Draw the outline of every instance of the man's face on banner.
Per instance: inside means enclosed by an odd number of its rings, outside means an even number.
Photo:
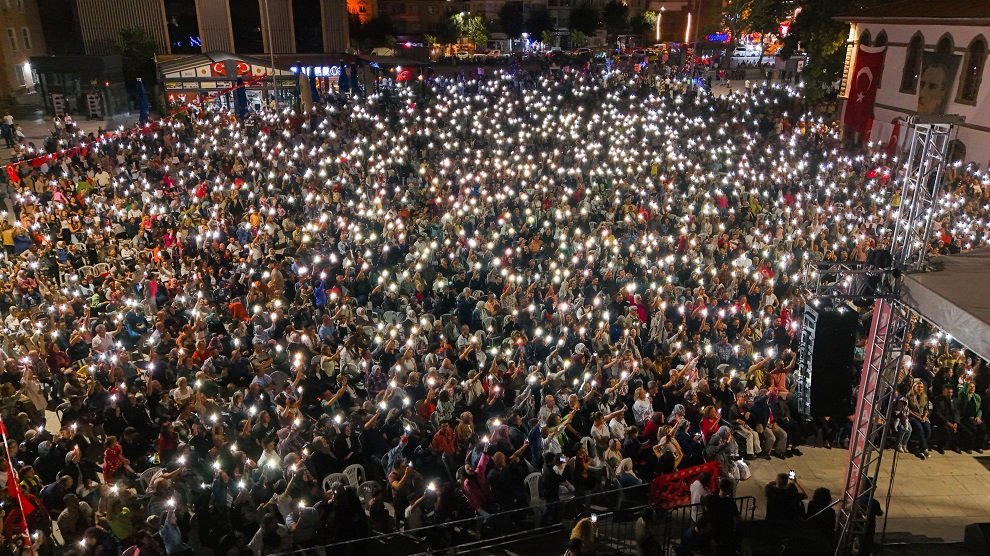
[[[945,112],[945,100],[948,94],[949,82],[948,70],[942,64],[928,66],[921,74],[918,96],[917,114],[924,115]]]

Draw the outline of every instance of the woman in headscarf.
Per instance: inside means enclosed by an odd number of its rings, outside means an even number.
[[[721,426],[708,442],[705,452],[706,458],[710,461],[716,460],[720,461],[720,475],[736,484],[740,481],[749,479],[751,475],[747,464],[739,459],[739,450],[729,426]]]

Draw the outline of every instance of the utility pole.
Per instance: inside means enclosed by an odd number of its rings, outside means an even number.
[[[703,0],[695,0],[696,4],[696,8],[694,30],[693,41],[695,50],[697,49],[698,39],[698,35],[701,21],[700,17],[701,13],[701,5]]]
[[[272,38],[272,28],[269,9],[269,4],[268,0],[264,0],[266,22],[268,41],[268,45],[270,56],[271,75],[273,96],[274,105],[277,111],[278,103],[278,86],[277,84],[274,55],[274,44]]]

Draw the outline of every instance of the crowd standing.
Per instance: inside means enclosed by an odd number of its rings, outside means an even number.
[[[149,554],[184,554],[202,548],[226,554],[272,554],[467,518],[482,532],[505,530],[526,514],[497,515],[543,499],[542,523],[558,520],[568,497],[622,486],[638,501],[652,477],[708,461],[722,462],[715,507],[730,497],[752,460],[799,456],[803,445],[839,446],[849,434],[849,414],[806,420],[795,409],[793,375],[804,300],[800,294],[803,266],[809,260],[863,261],[871,248],[882,247],[897,203],[896,171],[882,154],[844,149],[833,125],[803,116],[800,90],[782,85],[714,97],[687,79],[648,80],[620,73],[560,72],[520,79],[500,73],[477,80],[436,78],[418,91],[385,89],[363,99],[333,102],[302,115],[269,112],[240,123],[210,106],[109,141],[63,131],[74,156],[18,164],[5,186],[16,212],[1,223],[0,307],[3,319],[0,388],[10,459],[0,463],[0,483],[12,467],[34,509],[26,518],[37,551],[116,555],[132,545]],[[919,321],[903,383],[902,447],[927,458],[930,449],[983,449],[987,430],[981,419],[990,371]],[[987,181],[976,171],[953,171],[936,219],[932,252],[953,252],[987,243]],[[698,542],[729,543],[734,519],[716,511],[698,518]],[[10,552],[22,543],[20,509],[7,499],[3,532]],[[637,526],[648,549],[650,513]],[[703,538],[714,519],[720,533]]]

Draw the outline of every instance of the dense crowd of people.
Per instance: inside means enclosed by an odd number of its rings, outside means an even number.
[[[90,144],[80,133],[63,137],[73,155],[18,164],[4,187],[17,212],[1,223],[0,311],[3,318],[0,389],[10,459],[0,463],[0,483],[12,468],[32,509],[25,519],[37,550],[113,556],[134,545],[144,554],[184,554],[203,548],[226,554],[273,554],[452,521],[472,520],[482,532],[509,528],[537,498],[541,523],[559,521],[563,502],[575,495],[625,487],[623,498],[641,502],[652,477],[708,461],[721,461],[720,492],[729,499],[754,458],[800,456],[805,445],[838,446],[848,436],[849,414],[806,420],[795,409],[793,378],[803,301],[799,289],[805,261],[861,261],[882,242],[894,212],[896,171],[881,154],[844,150],[832,125],[805,117],[800,92],[784,85],[714,97],[691,82],[569,72],[520,80],[499,72],[479,80],[437,78],[414,94],[402,88],[315,108],[310,114],[266,113],[240,123],[209,107],[112,139]],[[990,371],[920,322],[898,422],[901,444],[927,458],[929,449],[982,449],[987,437],[981,417]],[[976,171],[953,173],[940,207],[931,252],[951,252],[987,243],[987,180]],[[20,506],[6,498],[3,508],[7,551],[23,544]]]

